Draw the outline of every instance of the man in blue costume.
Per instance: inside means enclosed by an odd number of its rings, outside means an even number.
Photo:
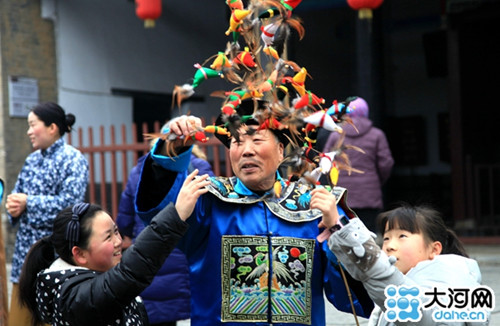
[[[258,325],[325,325],[324,294],[337,309],[348,312],[353,310],[336,260],[325,243],[318,242],[316,238],[322,231],[318,225],[323,214],[332,214],[336,197],[340,215],[356,216],[345,204],[345,189],[335,187],[331,193],[324,187],[316,187],[306,182],[290,182],[279,195],[272,188],[281,178],[278,169],[283,159],[287,139],[280,130],[255,127],[256,121],[250,119],[239,127],[237,136],[229,137],[222,135],[216,135],[229,149],[230,161],[235,177],[213,177],[207,194],[201,196],[189,221],[190,229],[179,245],[189,260],[192,296],[191,324],[195,326],[204,325],[241,325],[251,323]],[[169,202],[175,201],[189,166],[191,135],[202,127],[200,118],[190,116],[183,116],[170,121],[170,140],[157,142],[145,162],[136,198],[136,209],[146,223]],[[348,278],[356,315],[368,317],[374,305],[361,284]],[[253,112],[253,102],[249,101],[238,108],[240,116]],[[173,156],[167,148],[176,151]]]

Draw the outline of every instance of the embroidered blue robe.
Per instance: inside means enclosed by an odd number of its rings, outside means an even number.
[[[321,211],[309,209],[311,186],[292,182],[278,199],[268,194],[259,197],[243,185],[236,177],[230,178],[212,177],[208,193],[199,198],[192,216],[187,221],[190,225],[189,231],[179,244],[179,248],[184,251],[189,261],[192,299],[191,322],[192,326],[207,325],[263,325],[325,325],[324,292],[329,301],[340,311],[352,312],[350,301],[336,261],[329,260],[327,256],[327,243],[317,243],[316,237],[319,233],[318,223],[321,219]],[[177,195],[187,175],[186,170],[189,163],[190,149],[173,158],[156,155],[156,146],[144,164],[136,198],[136,208],[139,215],[146,223],[169,202],[177,200]],[[360,283],[349,278],[357,315],[368,317],[374,306]],[[345,189],[335,187],[340,213],[354,218],[354,214],[345,204]]]

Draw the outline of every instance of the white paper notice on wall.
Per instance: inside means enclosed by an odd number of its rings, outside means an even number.
[[[9,76],[9,80],[8,84],[9,90],[9,111],[10,117],[19,117],[26,118],[28,115],[31,109],[39,103],[39,93],[38,88],[37,79],[33,78],[17,76]]]

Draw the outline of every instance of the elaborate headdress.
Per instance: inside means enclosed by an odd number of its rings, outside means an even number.
[[[289,143],[292,147],[283,163],[290,168],[292,177],[305,178],[309,182],[317,182],[322,174],[328,175],[332,186],[336,183],[339,169],[351,170],[349,161],[340,142],[331,152],[323,153],[315,145],[318,128],[324,128],[332,132],[342,132],[342,124],[351,120],[345,115],[353,110],[348,104],[355,98],[350,98],[342,102],[333,101],[330,107],[322,107],[327,101],[306,88],[307,69],[283,57],[283,50],[292,28],[301,39],[305,32],[300,20],[293,15],[293,10],[300,4],[301,0],[249,0],[247,8],[238,0],[227,0],[231,13],[226,34],[231,37],[225,49],[210,57],[202,64],[195,64],[196,71],[192,82],[174,87],[174,102],[180,106],[181,102],[192,95],[199,84],[211,78],[220,77],[235,85],[233,89],[213,92],[212,96],[218,96],[224,99],[216,123],[196,132],[192,139],[206,141],[206,133],[213,133],[228,147],[230,137],[237,137],[241,127],[252,124],[261,129],[267,128],[273,131],[285,145]]]

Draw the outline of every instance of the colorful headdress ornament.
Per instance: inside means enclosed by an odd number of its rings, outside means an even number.
[[[208,140],[204,133],[213,133],[225,146],[229,147],[231,138],[239,138],[239,130],[248,130],[247,125],[253,125],[253,130],[270,129],[285,144],[290,144],[294,147],[285,159],[293,174],[308,180],[318,179],[320,174],[329,174],[332,184],[336,183],[338,171],[333,169],[346,169],[352,170],[342,154],[343,147],[334,148],[335,155],[330,153],[324,154],[320,148],[316,148],[316,140],[319,128],[324,128],[332,132],[342,132],[342,123],[352,123],[347,114],[353,109],[349,106],[350,99],[340,102],[334,101],[330,108],[322,108],[327,101],[306,87],[306,79],[310,76],[306,68],[284,58],[283,53],[292,29],[300,39],[304,36],[304,30],[300,19],[292,15],[292,11],[300,4],[301,0],[250,0],[244,3],[236,0],[225,0],[230,10],[229,27],[224,34],[232,36],[224,50],[212,55],[201,64],[196,64],[197,71],[192,83],[176,87],[174,93],[177,99],[177,105],[194,93],[194,89],[201,83],[218,76],[235,85],[232,89],[215,91],[211,94],[224,99],[220,107],[220,113],[214,125],[204,127],[194,132],[190,139],[203,142]],[[167,134],[161,137],[168,140],[180,136]],[[175,155],[175,150],[167,146],[167,153]]]

